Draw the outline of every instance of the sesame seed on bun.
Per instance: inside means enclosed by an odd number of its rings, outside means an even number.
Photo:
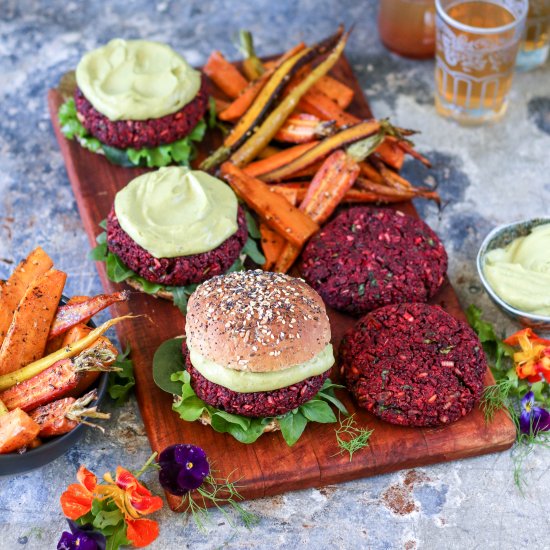
[[[330,342],[331,335],[329,322],[323,301],[317,293],[302,280],[282,274],[255,270],[232,273],[215,277],[201,284],[192,295],[188,304],[186,323],[187,346],[206,358],[231,369],[250,372],[268,372],[284,370],[310,360],[322,351]]]

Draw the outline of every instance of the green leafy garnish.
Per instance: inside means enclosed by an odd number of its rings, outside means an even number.
[[[510,391],[514,385],[513,381],[505,378],[498,380],[494,385],[485,387],[483,393],[480,403],[480,406],[484,414],[485,421],[490,423],[493,419],[497,411],[507,407]]]
[[[472,304],[467,308],[466,313],[468,322],[477,334],[489,359],[493,361],[496,369],[501,369],[506,358],[511,358],[513,355],[513,349],[504,343],[501,338],[497,335],[495,330],[491,323],[485,321],[481,318],[482,312],[479,308]]]
[[[372,429],[358,427],[354,414],[343,419],[339,417],[339,425],[336,431],[336,438],[337,444],[340,450],[338,454],[342,454],[346,452],[349,454],[349,460],[351,463],[354,453],[368,446],[370,438],[374,430]]]
[[[110,280],[116,283],[121,283],[130,279],[138,283],[142,291],[148,294],[155,294],[162,290],[171,293],[174,305],[179,308],[182,314],[186,315],[188,300],[192,293],[196,290],[198,282],[183,286],[173,286],[150,282],[137,274],[125,265],[119,257],[108,249],[106,231],[96,237],[97,246],[90,251],[89,258],[95,261],[105,262],[107,275]],[[265,263],[265,258],[261,252],[255,239],[260,235],[256,222],[249,212],[245,210],[248,232],[248,238],[241,254],[247,256],[257,264]],[[244,267],[243,259],[239,256],[227,272],[242,271]],[[106,229],[106,220],[103,220],[99,225],[104,229]]]
[[[165,392],[180,395],[182,388],[182,384],[176,380],[172,380],[172,375],[184,371],[184,366],[182,348],[183,337],[171,339],[163,342],[155,352],[153,362],[153,378],[156,385]]]
[[[132,361],[129,357],[131,351],[129,346],[127,346],[126,350],[117,356],[114,366],[118,367],[120,370],[114,371],[109,374],[108,385],[108,392],[111,398],[115,401],[117,405],[122,405],[128,398],[130,392],[135,385],[135,380]]]
[[[162,167],[173,163],[188,166],[196,155],[196,143],[203,140],[208,125],[202,118],[190,133],[183,138],[172,143],[150,148],[135,149],[131,148],[123,149],[112,147],[102,143],[96,138],[90,135],[78,118],[74,98],[70,98],[61,105],[58,115],[61,132],[69,139],[76,139],[85,148],[95,153],[104,153],[107,159],[112,163],[126,167],[140,166],[153,167]],[[217,120],[210,110],[209,119],[209,124]]]

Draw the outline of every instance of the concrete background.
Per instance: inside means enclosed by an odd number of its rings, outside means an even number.
[[[65,71],[74,67],[83,53],[116,37],[153,39],[167,42],[194,64],[203,64],[212,48],[221,49],[229,58],[238,56],[230,39],[240,27],[252,30],[260,54],[276,53],[302,40],[313,42],[333,32],[339,21],[356,26],[346,51],[377,117],[391,116],[399,125],[423,130],[416,143],[435,163],[431,172],[409,162],[406,172],[415,181],[436,179],[446,206],[441,215],[432,204],[418,203],[419,211],[445,243],[450,257],[449,274],[464,307],[475,302],[502,331],[515,329],[489,302],[476,276],[474,258],[483,237],[495,225],[525,217],[549,214],[550,190],[550,66],[516,77],[511,95],[511,108],[500,125],[466,130],[436,116],[433,105],[433,62],[412,62],[390,54],[379,44],[376,27],[377,3],[329,0],[232,2],[223,0],[197,1],[38,2],[3,0],[0,4],[0,275],[6,277],[15,263],[40,244],[69,275],[67,293],[92,294],[102,290],[93,263],[87,260],[88,246],[49,119],[45,95]],[[261,516],[261,524],[252,530],[230,526],[221,514],[212,513],[212,525],[205,536],[189,520],[166,510],[158,514],[162,533],[152,548],[278,548],[463,549],[550,548],[550,478],[547,474],[550,452],[538,449],[525,463],[526,491],[522,497],[514,485],[510,452],[289,494],[248,503],[247,508]],[[105,437],[92,431],[70,452],[42,469],[21,476],[0,478],[0,549],[53,549],[65,524],[57,501],[64,488],[73,481],[80,462],[100,474],[120,464],[137,469],[151,453],[134,399],[121,408],[115,409]]]

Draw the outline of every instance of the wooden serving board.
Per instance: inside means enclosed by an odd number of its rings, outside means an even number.
[[[115,304],[113,314],[145,314],[140,318],[117,325],[116,329],[123,346],[130,345],[135,368],[137,399],[152,449],[159,452],[167,446],[176,443],[193,443],[203,448],[224,478],[233,471],[240,480],[243,497],[250,499],[354,479],[412,467],[500,451],[509,448],[515,440],[514,426],[503,411],[498,412],[491,424],[486,424],[482,412],[477,408],[463,419],[447,427],[422,429],[401,427],[382,422],[357,407],[347,392],[341,390],[340,395],[351,413],[355,413],[358,425],[374,428],[369,447],[354,455],[352,463],[347,455],[337,454],[334,424],[309,424],[304,434],[293,447],[288,447],[280,433],[264,434],[252,445],[241,444],[230,435],[217,433],[208,426],[183,421],[171,410],[172,398],[154,385],[151,366],[154,352],[163,341],[184,333],[184,318],[170,302],[133,292],[129,303]],[[95,247],[95,236],[102,231],[97,224],[107,216],[112,205],[116,192],[145,170],[123,168],[111,164],[103,157],[86,151],[75,142],[65,139],[58,127],[57,112],[63,100],[57,90],[50,90],[48,100],[52,120],[90,245]],[[342,58],[331,73],[356,91],[350,112],[364,118],[372,115],[348,61]],[[433,301],[459,319],[465,318],[452,286],[447,282]],[[334,346],[337,350],[344,332],[354,324],[354,318],[329,310]],[[107,280],[104,263],[96,263],[105,292],[112,292],[124,287]],[[406,214],[417,215],[411,203],[396,206]],[[168,498],[173,509],[179,504],[179,498]],[[487,385],[494,381],[488,371],[486,378]],[[330,377],[338,382],[338,373]]]

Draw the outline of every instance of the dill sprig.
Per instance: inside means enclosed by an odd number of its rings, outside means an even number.
[[[485,421],[488,423],[492,421],[497,411],[505,408],[509,408],[509,395],[511,390],[514,386],[514,381],[507,378],[504,378],[499,380],[493,385],[485,387],[479,405],[484,414]]]
[[[259,517],[245,509],[240,503],[244,498],[239,491],[238,480],[232,481],[230,479],[234,472],[231,472],[226,479],[215,478],[211,472],[205,479],[202,485],[193,492],[189,492],[183,496],[179,507],[186,506],[184,511],[191,514],[196,525],[202,532],[206,532],[206,525],[209,520],[209,515],[207,503],[211,503],[222,512],[231,526],[235,526],[233,520],[223,506],[228,505],[233,509],[240,518],[246,528],[249,529],[259,522]],[[195,500],[192,493],[196,493],[198,496]]]
[[[337,454],[349,453],[349,460],[352,461],[353,455],[356,452],[368,446],[370,438],[374,430],[367,428],[359,428],[354,418],[355,414],[354,414],[343,419],[339,415],[339,424],[335,431],[337,444],[340,450]]]

